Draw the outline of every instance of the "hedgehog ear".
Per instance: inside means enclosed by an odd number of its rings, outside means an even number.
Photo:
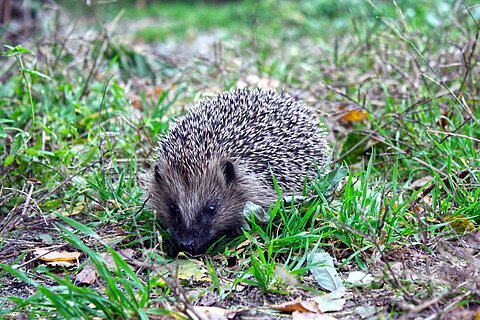
[[[236,175],[235,168],[232,162],[227,160],[223,164],[223,172],[227,185],[229,185],[236,181]]]

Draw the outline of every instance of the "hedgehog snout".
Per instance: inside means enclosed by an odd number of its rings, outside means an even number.
[[[187,236],[176,241],[176,245],[180,252],[181,251],[186,252],[193,255],[196,255],[205,253],[206,249],[208,248],[209,242],[198,241],[198,239],[195,239],[194,236]]]
[[[182,239],[179,244],[181,248],[179,248],[183,251],[185,251],[192,254],[196,254],[197,248],[196,250],[195,241],[192,239]]]
[[[187,228],[178,227],[171,230],[172,239],[174,243],[177,250],[189,253],[189,254],[196,255],[205,253],[208,248],[212,243],[211,227],[207,225],[202,225],[200,226],[198,222],[194,228],[187,229]]]

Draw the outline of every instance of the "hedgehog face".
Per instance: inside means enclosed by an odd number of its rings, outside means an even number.
[[[241,187],[241,174],[231,161],[225,160],[219,161],[213,160],[209,162],[207,166],[198,170],[189,172],[184,166],[170,164],[166,161],[158,160],[155,166],[152,187],[151,201],[159,216],[160,222],[163,226],[170,230],[173,242],[178,250],[194,254],[204,253],[219,237],[235,235],[240,232],[243,207],[248,200],[246,194]]]

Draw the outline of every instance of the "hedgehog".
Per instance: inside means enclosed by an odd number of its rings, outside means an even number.
[[[177,250],[196,255],[205,253],[210,246],[222,237],[231,237],[242,233],[243,209],[249,201],[266,209],[279,198],[275,181],[285,195],[302,192],[305,181],[314,179],[327,162],[328,149],[321,123],[306,106],[283,91],[279,95],[271,90],[251,89],[238,89],[231,92],[222,93],[211,99],[205,99],[190,107],[186,114],[176,119],[166,134],[160,139],[152,169],[149,193],[152,209],[156,211],[160,224],[170,232],[172,242]]]

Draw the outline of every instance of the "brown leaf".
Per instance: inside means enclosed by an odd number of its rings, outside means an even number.
[[[61,212],[62,215],[65,216],[72,216],[78,214],[82,212],[85,206],[85,203],[82,201],[81,201],[76,204],[77,205],[73,208],[72,212],[66,211]]]
[[[286,302],[279,305],[274,305],[270,306],[271,308],[279,310],[284,312],[291,313],[295,311],[304,312],[318,313],[319,311],[317,303],[314,301],[309,300],[307,301],[302,301],[299,297],[297,300],[291,301]]]
[[[413,189],[417,190],[424,186],[426,184],[430,182],[433,178],[431,175],[428,175],[423,177],[419,179],[418,179],[411,183],[410,187]]]
[[[431,206],[432,204],[432,199],[428,194],[421,199],[420,200],[416,205],[412,207],[413,210],[416,214],[420,214],[424,212],[425,210],[425,206]]]
[[[292,320],[335,320],[336,318],[326,314],[318,313],[302,312],[296,311],[292,313]]]
[[[77,283],[82,284],[90,285],[94,283],[98,278],[98,274],[93,264],[90,261],[75,277]],[[105,260],[107,268],[112,270],[115,264],[113,258],[109,252],[101,253],[102,258]],[[118,252],[123,259],[128,258],[132,258],[134,253],[133,249],[123,249],[118,251]]]
[[[81,254],[80,252],[53,251],[49,249],[42,248],[38,248],[33,251],[33,256],[37,258],[45,264],[50,266],[59,267],[73,267],[77,265],[78,259]]]
[[[367,117],[368,113],[364,110],[351,110],[341,117],[341,120],[345,122],[358,122],[363,121],[368,118]]]
[[[131,100],[131,104],[133,108],[139,110],[143,110],[143,104],[141,99],[140,98],[136,98]]]
[[[152,89],[154,90],[151,90],[151,94],[157,98],[165,91],[163,88],[156,86]]]
[[[473,317],[473,320],[480,320],[480,311],[477,311]]]
[[[77,284],[91,285],[92,284],[97,280],[98,276],[96,270],[91,262],[90,262],[76,275],[75,279]]]
[[[212,307],[192,306],[193,310],[187,310],[188,315],[193,319],[198,320],[202,320],[206,319],[211,320],[224,320],[233,318],[236,314],[243,311],[234,311],[221,308],[217,307]]]
[[[237,245],[237,247],[235,249],[237,253],[238,254],[242,252],[247,248],[248,248],[249,244],[250,244],[250,240],[248,239],[244,241]]]
[[[80,252],[55,251],[52,251],[48,249],[42,248],[38,248],[33,251],[33,255],[39,259],[39,260],[47,262],[57,262],[61,261],[72,262],[77,261],[77,260],[81,254]]]
[[[461,215],[448,215],[443,218],[444,221],[449,222],[451,227],[457,232],[461,233],[465,232],[472,231],[476,228],[475,227],[474,223],[467,218]]]

